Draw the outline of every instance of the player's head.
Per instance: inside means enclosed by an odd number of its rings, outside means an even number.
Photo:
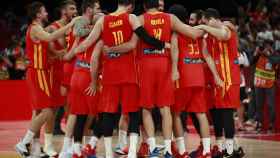
[[[63,1],[60,5],[60,9],[61,15],[66,17],[69,22],[73,17],[77,16],[77,11],[76,2],[73,0],[67,0]]]
[[[176,4],[174,5],[173,5],[169,8],[168,13],[173,14],[183,22],[186,23],[187,17],[187,11],[185,7],[182,5]]]
[[[209,8],[205,10],[203,16],[202,20],[204,24],[208,25],[212,25],[210,24],[213,23],[218,20],[220,19],[220,12],[219,14],[218,10],[211,8]]]
[[[164,0],[159,0],[159,5],[158,10],[163,12],[164,10],[164,4],[165,6]]]
[[[126,9],[129,13],[133,12],[135,5],[135,0],[118,0],[118,4],[119,6],[123,6],[127,8]]]
[[[156,9],[160,8],[159,7],[159,0],[144,0],[144,6],[145,10],[157,8]]]
[[[28,7],[28,15],[32,21],[34,20],[38,20],[42,22],[43,23],[48,21],[48,14],[45,7],[43,3],[35,1],[36,2],[31,3]]]
[[[190,15],[189,20],[189,25],[194,26],[198,25],[202,23],[202,19],[203,11],[201,10],[197,10],[193,11]]]
[[[82,11],[83,14],[89,16],[91,17],[89,18],[93,18],[94,14],[100,13],[101,11],[100,5],[98,0],[84,0],[81,7]]]

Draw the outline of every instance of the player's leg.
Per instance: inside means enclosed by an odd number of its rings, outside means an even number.
[[[228,155],[233,155],[234,147],[234,136],[235,132],[234,121],[233,115],[234,109],[221,109],[222,111],[222,118],[224,121],[223,120],[223,125],[225,136],[225,148]]]
[[[50,117],[50,119],[46,122],[45,126],[44,141],[45,139],[44,144],[45,142],[44,146],[44,150],[49,156],[53,156],[53,157],[58,155],[59,154],[55,151],[53,143],[53,133],[54,129],[55,115],[56,109],[53,109],[53,113]]]
[[[147,142],[149,146],[149,151],[152,152],[153,152],[153,151],[156,147],[155,131],[152,115],[151,110],[147,109],[143,109],[142,114],[143,120],[143,124],[148,137]]]
[[[160,111],[162,118],[162,128],[164,140],[165,150],[164,148],[164,153],[167,153],[172,154],[171,147],[172,131],[172,118],[170,108],[169,106],[165,106],[161,108],[160,107]]]
[[[215,145],[213,151],[218,153],[216,154],[221,154],[221,153],[224,149],[223,131],[223,121],[225,121],[221,119],[222,115],[221,110],[219,109],[211,109],[210,111],[213,122],[215,138],[216,140],[216,147]],[[211,153],[214,154],[216,153]]]
[[[127,139],[128,123],[129,121],[128,120],[129,118],[127,114],[122,114],[120,118],[118,128],[119,126],[118,137],[118,141],[117,145],[115,149],[115,152],[118,154],[124,155],[128,153],[128,149],[127,147],[128,143]]]
[[[73,158],[74,156],[78,157],[82,157],[82,141],[84,132],[84,128],[87,120],[87,115],[85,114],[79,114],[75,117],[77,117],[76,122],[74,129],[74,137],[73,154]]]
[[[205,155],[210,154],[211,143],[210,134],[210,130],[208,120],[206,114],[207,113],[196,113],[196,116],[198,120],[200,126],[201,140],[203,148],[203,153],[201,154]]]

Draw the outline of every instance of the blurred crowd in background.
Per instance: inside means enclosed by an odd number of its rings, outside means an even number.
[[[237,114],[237,130],[251,130],[260,129],[261,125],[260,121],[260,105],[256,105],[258,101],[257,102],[256,98],[265,96],[259,96],[263,93],[256,94],[256,89],[254,82],[256,64],[260,58],[261,54],[264,54],[275,69],[276,73],[276,78],[275,85],[280,85],[278,62],[280,63],[280,4],[280,0],[255,0],[238,6],[238,17],[226,17],[226,19],[232,19],[233,23],[235,23],[239,34],[239,51],[244,60],[248,61],[246,65],[241,65],[242,71],[241,96],[241,100],[245,106],[242,107]],[[28,23],[27,17],[15,15],[14,10],[7,8],[5,13],[0,15],[0,29],[1,33],[0,40],[0,80],[16,80],[25,78],[25,71],[28,65],[25,49],[25,34]],[[270,122],[272,125],[275,118],[275,109],[271,108],[270,111],[271,116]],[[270,108],[276,103],[268,103]],[[269,97],[275,97],[275,94]]]

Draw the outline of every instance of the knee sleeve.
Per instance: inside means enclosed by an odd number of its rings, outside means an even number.
[[[77,118],[74,130],[74,142],[82,142],[84,128],[86,123],[87,117],[87,115],[77,115]]]
[[[234,110],[232,109],[223,109],[222,112],[224,122],[223,120],[223,126],[225,134],[225,138],[231,139],[234,138],[235,130],[234,120],[233,115]]]
[[[221,111],[220,109],[214,109],[210,110],[213,122],[215,134],[216,137],[222,137],[223,135],[223,123]]]
[[[190,115],[195,128],[198,134],[201,136],[200,128],[200,124],[199,123],[198,118],[197,118],[195,113],[191,113]]]
[[[128,132],[131,133],[138,133],[139,135],[140,118],[141,118],[140,116],[140,112],[132,112],[130,113],[129,114],[129,121]]]
[[[93,135],[97,137],[97,138],[101,138],[102,134],[102,117],[103,116],[99,115],[98,116],[94,118],[91,125],[91,129],[93,130]]]
[[[103,114],[102,119],[102,132],[105,138],[106,137],[111,137],[113,135],[114,123],[115,114],[109,113],[103,113],[102,116]]]

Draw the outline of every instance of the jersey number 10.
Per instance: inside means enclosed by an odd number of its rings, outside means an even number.
[[[119,45],[123,43],[124,42],[123,33],[122,31],[115,31],[117,32],[112,32],[114,37],[115,45]]]

